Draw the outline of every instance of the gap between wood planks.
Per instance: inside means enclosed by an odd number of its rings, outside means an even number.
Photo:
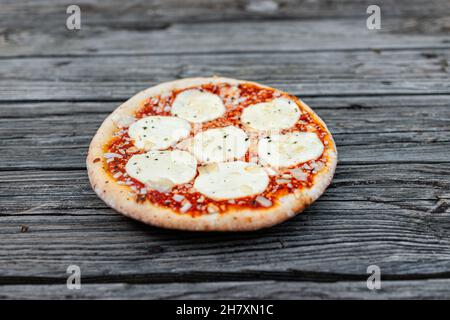
[[[450,96],[450,92],[444,91],[442,92],[437,92],[429,93],[425,92],[409,93],[356,93],[330,94],[302,94],[300,95],[296,94],[292,94],[301,99],[310,98],[328,98],[363,97],[374,97],[383,96],[389,97],[402,96],[406,97],[411,96]],[[0,104],[12,104],[35,103],[103,103],[101,102],[107,103],[109,102],[122,103],[128,100],[131,96],[122,97],[124,98],[98,99],[32,99],[28,100],[12,99],[0,99]],[[106,114],[108,113],[102,112],[92,112],[92,114]]]
[[[248,282],[271,281],[313,282],[325,283],[336,282],[355,282],[366,281],[369,275],[367,274],[350,274],[319,272],[303,271],[272,272],[261,271],[255,272],[189,272],[142,274],[114,275],[91,277],[83,277],[83,284],[111,284],[116,283],[139,284],[176,283],[200,283],[223,282]],[[59,284],[66,281],[67,277],[49,277],[5,276],[7,277],[0,276],[0,284],[5,285],[36,284]],[[406,274],[402,275],[382,274],[382,280],[391,281],[416,281],[414,280],[450,279],[450,272],[440,272],[442,273],[420,274]]]
[[[70,210],[83,210],[83,214],[77,213],[43,213],[30,213],[36,210],[45,207],[46,205],[35,206],[23,211],[10,214],[6,214],[0,213],[0,217],[19,217],[22,215],[27,218],[34,217],[81,217],[79,216],[88,217],[109,217],[113,214],[98,213],[99,210],[110,210],[115,213],[114,209],[101,204],[96,207],[71,207]],[[449,203],[445,201],[445,197],[435,201],[435,205],[431,208],[425,209],[417,207],[411,204],[407,204],[409,210],[425,213],[445,213],[445,209],[449,208]],[[393,200],[390,201],[369,199],[366,200],[352,199],[337,200],[333,199],[320,199],[319,202],[340,203],[344,202],[363,203],[372,202],[395,205],[394,206],[398,205],[399,201]],[[428,199],[404,199],[409,200],[418,201],[418,200],[431,202],[434,200]],[[401,208],[406,206],[399,205],[400,209]]]
[[[362,165],[360,166],[369,165],[378,165],[401,164],[427,164],[434,165],[445,164],[450,163],[450,159],[447,161],[402,161],[404,160],[396,162],[392,161],[383,161],[375,162],[377,161],[372,162],[358,161],[347,162],[343,161],[338,163],[339,166],[347,166]],[[53,167],[49,168],[41,167],[18,167],[10,166],[8,167],[0,167],[0,172],[23,171],[65,171],[69,172],[82,171],[86,172],[86,166],[74,167]]]
[[[26,55],[24,54],[18,55],[0,56],[0,60],[21,59],[32,59],[53,58],[57,59],[64,58],[94,58],[117,57],[135,57],[158,56],[196,56],[219,55],[236,55],[259,54],[275,54],[282,55],[287,54],[327,52],[360,52],[383,51],[412,51],[435,50],[446,50],[450,49],[450,46],[439,46],[433,47],[427,46],[419,47],[396,47],[380,48],[376,47],[362,48],[331,48],[315,49],[293,50],[259,50],[237,51],[230,50],[201,52],[190,51],[142,53],[120,53],[98,54],[86,54],[82,53],[78,54],[34,54]]]

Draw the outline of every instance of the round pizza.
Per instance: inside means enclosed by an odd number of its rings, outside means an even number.
[[[108,205],[127,216],[155,226],[176,229],[206,231],[247,231],[272,226],[296,215],[317,199],[331,182],[337,162],[337,153],[334,141],[324,122],[304,103],[294,96],[279,90],[253,82],[226,78],[214,77],[210,78],[190,78],[165,83],[152,87],[137,94],[117,108],[103,123],[92,140],[87,159],[87,165],[90,181],[94,190]]]

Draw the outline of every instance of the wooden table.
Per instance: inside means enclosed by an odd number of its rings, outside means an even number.
[[[215,0],[117,1],[75,0],[81,9],[81,31],[66,30],[66,7],[75,1],[0,1],[0,298],[433,298],[450,298],[450,85],[449,68],[450,46],[450,2],[446,0],[377,1],[382,10],[381,30],[366,29],[367,7],[372,1]],[[179,78],[214,74],[258,81],[300,96],[327,122],[337,142],[340,160],[333,183],[321,198],[300,216],[278,226],[254,233],[192,233],[158,229],[127,219],[107,207],[91,190],[85,168],[85,157],[90,140],[103,119],[122,102],[138,91],[158,83]],[[66,289],[67,266],[78,265],[81,269],[82,290]],[[382,290],[369,290],[366,285],[368,265],[377,265],[381,268]]]

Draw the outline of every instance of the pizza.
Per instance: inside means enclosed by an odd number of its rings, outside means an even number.
[[[104,120],[91,142],[87,159],[87,168],[91,184],[96,193],[107,204],[124,215],[151,225],[174,229],[205,231],[246,231],[264,228],[283,222],[301,212],[323,193],[332,180],[337,162],[337,150],[331,134],[322,120],[304,103],[296,97],[284,92],[258,83],[227,78],[213,77],[209,78],[188,78],[160,84],[140,92],[121,105]]]

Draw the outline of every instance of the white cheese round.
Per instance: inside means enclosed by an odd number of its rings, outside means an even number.
[[[126,164],[126,171],[130,177],[150,186],[161,186],[161,187],[190,182],[195,177],[197,169],[197,161],[189,152],[178,150],[174,150],[172,151],[152,151],[142,154],[133,155]]]
[[[316,133],[306,132],[291,132],[281,135],[272,135],[259,140],[258,149],[259,158],[262,164],[268,164],[275,167],[288,167],[315,159],[322,155],[324,148],[322,141],[319,138]]]
[[[164,116],[150,116],[141,119],[130,125],[128,132],[130,138],[134,140],[134,145],[138,148],[148,150],[160,150],[168,148],[180,140],[189,136],[191,128],[191,125],[185,120],[176,117]]]
[[[197,191],[210,198],[216,200],[236,199],[249,196],[253,196],[263,192],[269,184],[269,178],[265,170],[259,166],[255,164],[239,161],[234,162],[226,162],[207,165],[199,170],[199,176],[195,179],[194,187]]]
[[[180,92],[175,99],[172,106],[171,113],[174,115],[194,123],[200,123],[216,119],[222,116],[225,112],[225,108],[223,103],[219,96],[206,91],[203,91],[195,89]]]
[[[244,109],[241,116],[241,122],[247,126],[257,130],[262,130],[266,131],[271,130],[286,129],[292,127],[299,119],[300,115],[300,111],[297,105],[294,101],[284,98],[278,98],[271,101],[251,105]]]
[[[232,126],[226,126],[228,127],[210,129],[196,134],[189,148],[194,154],[200,162],[205,163],[220,162],[234,159],[238,159],[244,156],[248,149],[249,145],[249,140],[247,134],[240,128]]]

